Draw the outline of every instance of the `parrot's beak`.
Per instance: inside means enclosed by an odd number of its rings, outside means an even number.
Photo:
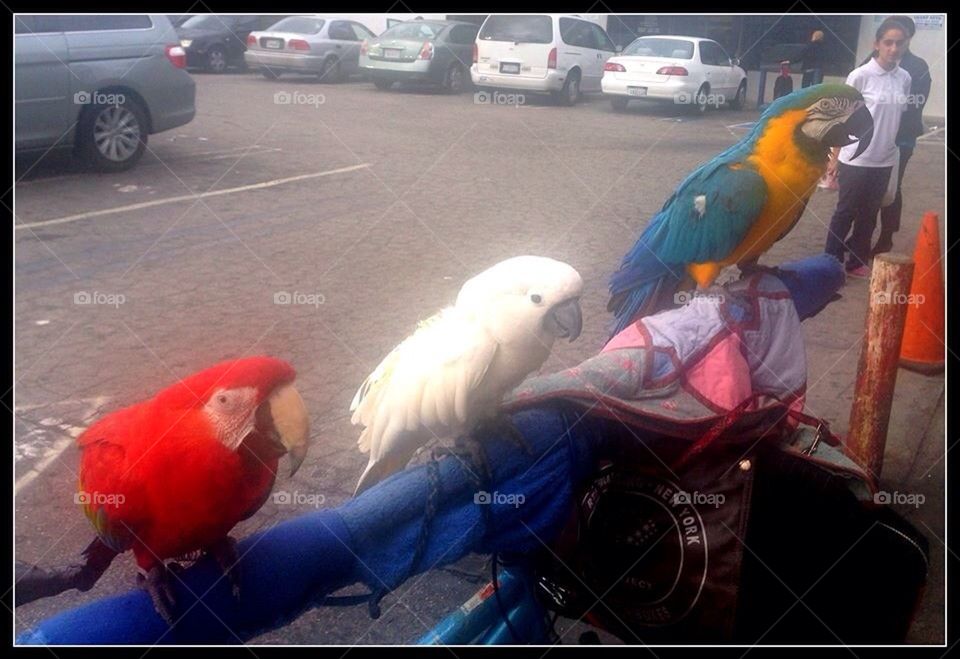
[[[297,389],[291,384],[287,384],[280,387],[269,396],[267,402],[273,426],[281,443],[289,456],[291,465],[290,477],[295,474],[304,460],[307,452],[309,433],[309,419],[305,405]]]
[[[858,142],[857,148],[851,160],[855,159],[867,149],[872,139],[874,128],[872,116],[865,105],[860,105],[851,115],[841,123],[836,124],[828,130],[825,136],[824,143],[829,146],[845,146],[854,142]]]
[[[568,338],[571,342],[578,338],[582,330],[582,313],[578,297],[554,306],[547,315],[544,323],[546,330],[558,338]]]

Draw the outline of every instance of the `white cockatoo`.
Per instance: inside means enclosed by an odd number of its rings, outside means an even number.
[[[351,402],[352,423],[365,426],[357,443],[361,452],[370,454],[369,462],[358,483],[355,495],[405,467],[413,454],[433,437],[456,436],[472,431],[478,422],[497,417],[502,397],[545,363],[556,338],[577,339],[583,327],[579,301],[584,283],[574,267],[546,257],[518,256],[498,263],[465,282],[454,303],[419,324],[415,332],[392,350],[363,383]]]

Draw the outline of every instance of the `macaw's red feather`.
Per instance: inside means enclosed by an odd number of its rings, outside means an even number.
[[[296,372],[285,362],[269,357],[254,357],[222,363],[193,375],[159,392],[154,398],[111,413],[86,430],[77,440],[81,450],[80,489],[85,511],[105,543],[119,552],[132,547],[141,568],[148,569],[164,559],[177,557],[209,546],[224,537],[237,522],[253,514],[266,501],[276,476],[278,456],[271,439],[254,430],[234,452],[219,441],[204,407],[213,393],[222,389],[249,387],[256,389],[258,406],[276,388],[293,380]]]

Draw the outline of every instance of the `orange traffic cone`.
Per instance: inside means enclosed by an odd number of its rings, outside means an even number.
[[[915,269],[909,298],[900,357],[900,366],[925,374],[934,374],[943,370],[945,359],[944,326],[944,308],[945,300],[939,231],[938,227],[939,219],[935,212],[926,212],[923,218],[914,253]]]

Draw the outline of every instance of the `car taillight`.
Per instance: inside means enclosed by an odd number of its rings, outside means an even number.
[[[175,68],[182,69],[186,68],[186,52],[180,45],[165,45],[165,55],[167,58]]]
[[[432,58],[433,52],[433,46],[431,42],[425,41],[419,53],[418,57],[419,59],[428,60]]]
[[[556,46],[550,50],[548,57],[547,66],[548,69],[557,69],[557,56],[558,54]]]
[[[246,43],[248,47],[256,46],[257,42],[256,38],[253,34],[249,34],[247,38]]]
[[[675,66],[667,66],[659,68],[656,73],[659,75],[678,76],[685,76],[689,75],[687,70],[683,67]]]
[[[604,64],[603,71],[622,72],[626,72],[625,68],[622,64],[608,61]]]
[[[478,63],[478,47],[476,43],[474,41],[472,48],[472,62],[474,63]]]
[[[361,44],[360,50],[360,54],[362,55],[366,55],[368,51],[368,42],[367,40],[363,40]]]
[[[306,51],[310,51],[310,45],[305,40],[299,39],[290,39],[288,42],[288,48],[293,50]]]

